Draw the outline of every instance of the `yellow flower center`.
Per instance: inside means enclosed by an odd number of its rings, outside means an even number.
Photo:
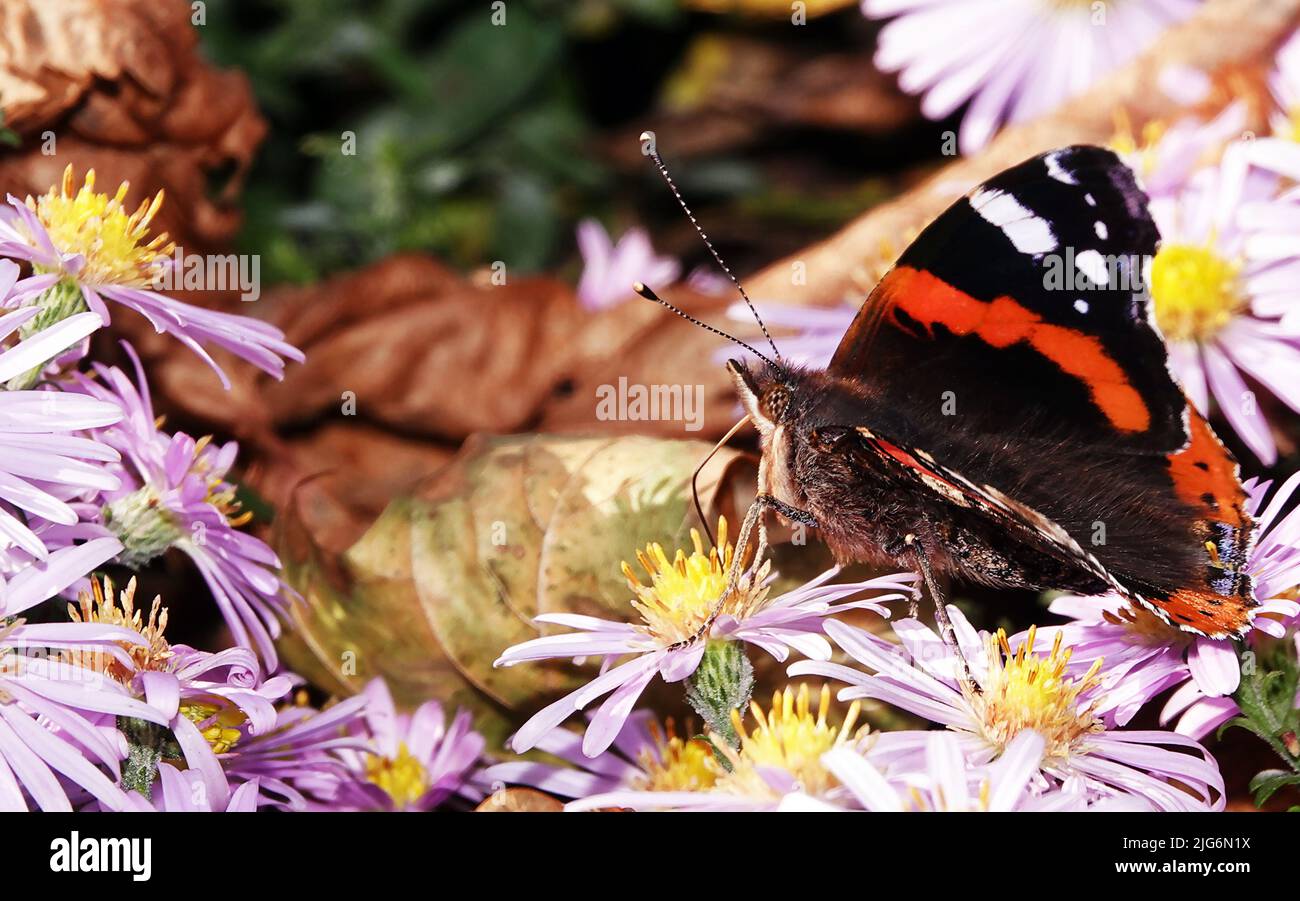
[[[142,611],[135,608],[134,599],[137,583],[133,576],[119,596],[120,606],[114,599],[114,585],[106,575],[102,580],[91,579],[92,593],[80,593],[77,605],[67,604],[71,621],[119,626],[134,630],[147,640],[145,645],[120,645],[132,658],[137,672],[164,670],[173,653],[164,633],[168,622],[168,610],[162,606],[160,597],[155,597],[146,621]],[[104,672],[120,682],[128,682],[135,673],[127,671],[116,658],[96,652],[69,651],[65,656],[70,662]]]
[[[1083,677],[1071,678],[1065,675],[1071,652],[1062,648],[1062,633],[1057,633],[1051,652],[1045,657],[1033,653],[1036,629],[1031,627],[1024,643],[1015,653],[1011,652],[1005,632],[1001,631],[987,639],[988,672],[981,684],[982,693],[972,698],[971,703],[981,720],[983,736],[1000,750],[1020,732],[1029,729],[1038,732],[1046,740],[1048,757],[1059,758],[1067,756],[1079,738],[1101,728],[1090,704],[1080,702],[1081,694],[1096,685],[1102,661],[1098,659]]]
[[[766,712],[755,702],[751,702],[750,711],[757,724],[753,731],[746,730],[738,710],[732,713],[733,724],[740,738],[739,752],[729,752],[733,770],[719,779],[718,789],[739,794],[763,796],[773,793],[761,772],[766,768],[782,770],[792,775],[805,793],[819,797],[838,785],[837,779],[822,765],[821,756],[839,744],[860,742],[869,732],[868,726],[854,728],[860,713],[860,702],[854,701],[838,727],[830,721],[831,693],[828,686],[822,685],[817,711],[811,709],[809,688],[805,683],[796,692],[791,688],[774,693],[770,710]]]
[[[372,754],[367,756],[366,767],[367,779],[388,794],[398,808],[408,807],[420,799],[428,789],[428,775],[424,765],[409,752],[406,743],[399,743],[398,754],[391,758]]]
[[[739,618],[755,610],[767,596],[767,590],[759,587],[770,568],[766,561],[757,574],[742,578],[719,611],[718,603],[727,587],[728,574],[733,561],[734,549],[727,539],[727,522],[720,517],[718,529],[718,546],[705,551],[699,531],[691,529],[693,551],[689,556],[679,548],[671,561],[660,544],[653,542],[637,553],[637,560],[650,579],[649,587],[641,582],[628,563],[622,563],[622,571],[636,596],[632,603],[643,619],[645,631],[667,645],[682,642],[701,636],[715,612],[728,613]]]
[[[63,253],[80,253],[86,262],[78,278],[89,283],[144,286],[150,283],[158,262],[170,255],[174,246],[163,232],[146,243],[150,223],[162,205],[164,195],[162,191],[129,214],[123,204],[130,187],[125,181],[112,196],[96,192],[94,170],[88,171],[79,189],[74,183],[73,169],[70,164],[64,172],[62,183],[37,199],[28,197],[26,202],[49,233],[54,245]]]
[[[237,728],[245,722],[246,717],[238,708],[232,705],[219,707],[215,704],[195,701],[180,704],[179,713],[200,727],[200,732],[216,754],[228,752],[242,737],[242,732]]]
[[[651,732],[657,746],[658,757],[647,750],[642,750],[639,762],[646,775],[642,789],[650,791],[703,791],[711,789],[716,782],[721,769],[708,742],[701,739],[684,739],[675,734],[674,722],[669,718],[665,723],[666,735],[660,731],[657,724],[651,724]]]
[[[1171,244],[1160,248],[1152,262],[1150,273],[1150,287],[1157,322],[1167,339],[1204,341],[1212,337],[1229,322],[1247,303],[1240,281],[1240,263],[1223,258],[1210,246]]]

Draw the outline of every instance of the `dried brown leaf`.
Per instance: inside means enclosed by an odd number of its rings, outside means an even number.
[[[56,183],[69,162],[80,172],[94,167],[103,185],[131,181],[130,205],[165,189],[168,199],[154,225],[188,250],[201,252],[227,244],[242,220],[234,202],[265,128],[244,75],[216,70],[202,59],[191,20],[191,4],[172,0],[10,0],[0,5],[0,98],[7,126],[18,132],[23,144],[0,158],[0,187],[16,196],[42,193]],[[211,196],[210,177],[218,170],[229,176],[219,194]],[[54,135],[54,152],[49,154],[45,136]]]
[[[587,673],[565,661],[499,669],[491,664],[506,646],[540,635],[536,615],[560,610],[627,620],[633,613],[619,563],[648,541],[683,546],[694,517],[688,481],[709,445],[641,437],[577,438],[536,436],[471,440],[453,462],[387,508],[352,545],[341,551],[322,546],[321,528],[335,538],[333,513],[299,505],[280,514],[277,542],[286,566],[286,577],[306,601],[294,609],[294,627],[280,644],[289,665],[329,692],[353,693],[376,675],[384,675],[399,703],[417,703],[431,696],[475,710],[480,730],[497,740],[548,697],[577,686]],[[723,451],[701,475],[701,494],[707,508],[734,516],[752,499],[753,465],[734,451]]]

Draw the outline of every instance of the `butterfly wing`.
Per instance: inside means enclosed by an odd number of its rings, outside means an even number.
[[[1255,601],[1243,568],[1253,532],[1235,462],[1170,375],[1164,342],[1153,322],[1145,275],[1160,238],[1131,172],[1111,151],[1080,145],[1041,155],[996,176],[953,205],[921,234],[871,294],[832,358],[829,373],[860,383],[872,401],[874,426],[905,453],[888,465],[959,473],[990,517],[1031,519],[1045,534],[1059,528],[1068,538],[1061,551],[1094,557],[1124,593],[1149,605],[1173,624],[1205,634],[1240,633]],[[932,470],[921,480],[934,489]],[[1005,500],[1025,508],[1007,512]]]

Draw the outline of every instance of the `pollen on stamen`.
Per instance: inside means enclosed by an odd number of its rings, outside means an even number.
[[[175,249],[166,232],[149,238],[149,228],[164,203],[164,191],[142,201],[133,212],[128,213],[124,204],[130,188],[129,182],[123,182],[112,195],[95,191],[95,170],[89,170],[80,186],[76,185],[73,168],[70,164],[64,171],[61,183],[40,197],[27,197],[26,203],[47,231],[54,243],[64,251],[81,255],[84,261],[77,278],[90,283],[147,286],[157,272],[157,268]]]

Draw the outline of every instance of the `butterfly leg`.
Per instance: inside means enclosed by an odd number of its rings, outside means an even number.
[[[768,509],[773,509],[790,520],[814,528],[818,525],[812,514],[790,506],[768,495],[760,493],[751,506],[741,526],[734,549],[732,563],[725,588],[716,602],[713,610],[699,631],[682,644],[688,644],[701,638],[706,634],[721,611],[727,598],[737,589],[742,580],[745,553],[754,530],[758,529],[758,544],[753,561],[760,565],[768,547],[767,536],[763,515]]]
[[[798,523],[810,528],[818,528],[817,519],[810,513],[791,506],[769,495],[760,495],[757,499],[757,503],[775,511],[788,520],[792,522]]]
[[[919,573],[926,585],[927,589],[935,608],[935,617],[942,640],[957,662],[960,680],[965,689],[973,694],[980,694],[980,688],[973,678],[968,664],[958,642],[946,608],[946,598],[935,577],[926,549],[912,536],[908,536],[909,542],[914,548],[913,558]]]

